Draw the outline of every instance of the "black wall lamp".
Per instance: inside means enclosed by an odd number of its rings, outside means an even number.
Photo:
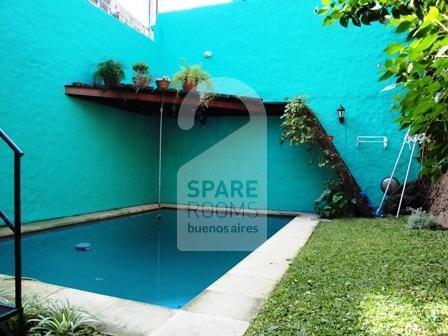
[[[341,106],[337,109],[339,122],[342,124],[344,123],[345,119],[345,113],[346,111],[344,107],[342,106],[344,105],[339,105]]]

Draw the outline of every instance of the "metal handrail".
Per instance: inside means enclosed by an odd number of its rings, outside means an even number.
[[[24,324],[24,320],[22,300],[22,288],[21,284],[22,274],[22,264],[21,231],[21,158],[23,157],[24,153],[1,128],[0,131],[0,137],[9,147],[14,153],[14,220],[13,224],[2,210],[1,212],[1,218],[14,233],[14,248],[15,270],[15,310],[10,312],[3,317],[8,318],[15,314],[19,315],[19,334],[23,332]]]
[[[1,128],[0,130],[0,138],[2,138],[7,145],[14,151],[14,153],[19,155],[23,157],[24,153],[10,138]]]

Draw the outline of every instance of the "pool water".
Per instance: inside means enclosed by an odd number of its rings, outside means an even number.
[[[192,299],[251,252],[184,252],[177,249],[176,224],[176,210],[164,210],[162,211],[135,215],[26,235],[23,238],[23,276],[37,279],[44,282],[117,297],[132,300],[174,308],[180,308]],[[13,275],[13,243],[11,239],[0,240],[0,273]],[[267,217],[268,238],[274,234],[292,219],[285,217]],[[77,252],[74,246],[81,242],[91,243],[91,250],[87,252]],[[224,221],[228,219],[216,217],[216,221]]]

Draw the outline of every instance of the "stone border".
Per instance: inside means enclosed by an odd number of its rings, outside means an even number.
[[[149,204],[138,206],[116,209],[92,213],[52,219],[28,223],[22,225],[22,234],[26,234],[58,228],[86,223],[96,221],[106,220],[129,215],[136,215],[160,209],[162,210],[169,209],[181,209],[185,210],[190,209],[195,209],[195,207],[186,205],[166,204],[161,204],[160,207],[156,204]],[[258,210],[257,213],[266,216],[300,216],[304,213],[297,212],[262,210]],[[0,238],[14,237],[12,231],[7,227],[0,227]],[[215,209],[204,207],[203,210],[228,211],[228,209],[218,208]],[[247,210],[243,210],[243,213],[252,213],[255,211]]]
[[[241,213],[248,214],[256,214],[264,216],[288,216],[292,217],[306,215],[313,215],[300,212],[285,211],[277,210],[257,210],[243,209]],[[178,209],[185,210],[192,209],[190,210],[199,209],[206,211],[225,212],[229,212],[229,209],[217,207],[208,207],[200,206],[202,207],[179,204],[172,204],[166,203],[168,204],[161,204],[161,209]]]
[[[92,213],[86,214],[53,219],[28,223],[22,225],[22,234],[25,234],[42,231],[63,227],[76,225],[89,222],[110,219],[118,217],[143,213],[158,209],[158,204],[150,204],[148,205],[144,205],[117,209]],[[0,238],[11,237],[14,235],[8,227],[0,227]]]
[[[25,294],[34,294],[43,298],[58,299],[67,299],[73,304],[82,307],[104,321],[103,331],[122,336],[242,336],[288,268],[292,260],[298,253],[311,235],[318,222],[314,215],[303,215],[293,219],[268,240],[206,289],[180,310],[166,308],[63,287],[46,284],[37,281],[23,280]],[[0,287],[13,286],[13,281],[8,281],[11,277],[0,277]]]

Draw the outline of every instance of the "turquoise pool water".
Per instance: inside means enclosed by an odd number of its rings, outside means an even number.
[[[250,253],[248,252],[185,252],[177,250],[177,240],[176,231],[177,227],[175,210],[166,210],[155,212],[103,221],[27,235],[23,236],[23,273],[25,277],[30,277],[49,283],[132,300],[174,308],[183,306]],[[0,240],[0,273],[13,275],[13,244],[10,239]],[[292,219],[284,217],[267,217],[268,238]],[[81,242],[90,242],[91,250],[87,252],[76,252],[75,245]],[[222,222],[229,219],[216,217],[216,221]],[[159,220],[156,215],[161,215]]]

